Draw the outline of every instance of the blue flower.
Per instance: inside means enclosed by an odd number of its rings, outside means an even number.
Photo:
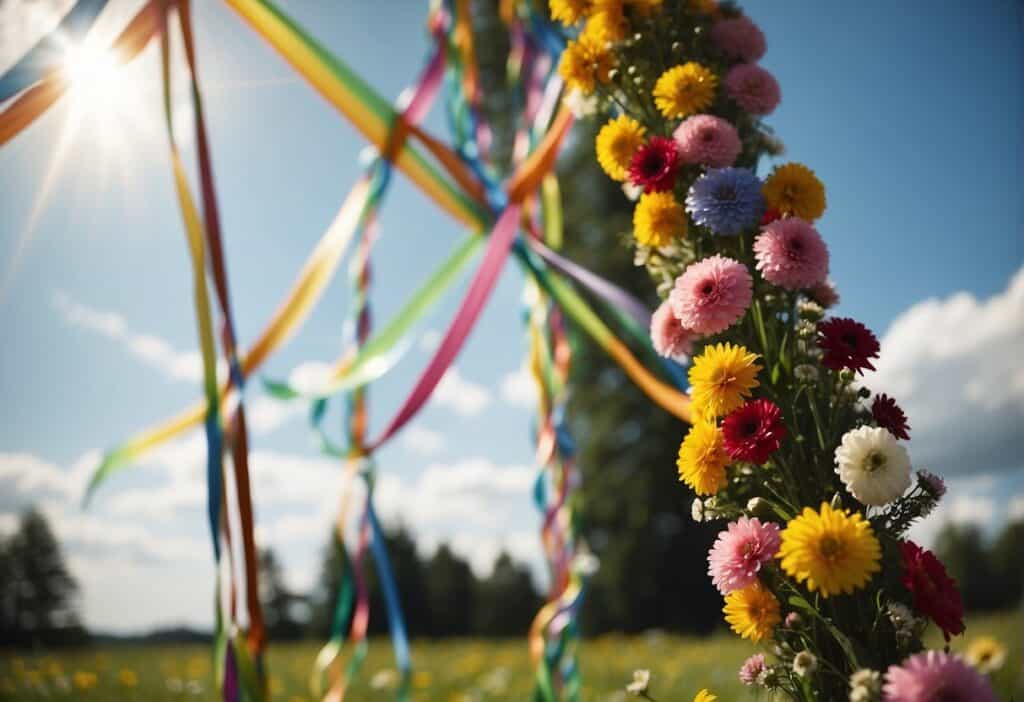
[[[759,221],[765,209],[765,205],[761,190],[762,183],[753,172],[747,169],[730,168],[710,169],[693,183],[686,198],[686,209],[697,224],[707,227],[718,235],[736,235]]]

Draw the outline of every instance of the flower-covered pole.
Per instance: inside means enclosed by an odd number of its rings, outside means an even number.
[[[695,422],[681,442],[677,468],[681,480],[696,492],[695,519],[723,520],[724,528],[708,557],[709,575],[724,598],[723,617],[738,635],[768,649],[752,656],[738,673],[745,684],[776,690],[794,699],[923,700],[941,687],[957,699],[994,700],[986,680],[950,653],[921,653],[924,622],[932,619],[947,637],[963,632],[962,608],[956,587],[934,555],[905,539],[908,527],[934,509],[944,490],[941,480],[922,470],[914,475],[904,442],[909,438],[908,420],[891,397],[875,395],[858,381],[881,351],[875,335],[857,321],[826,315],[839,298],[828,279],[829,250],[815,223],[827,208],[825,187],[812,170],[798,163],[779,165],[763,181],[755,171],[761,155],[779,155],[782,147],[762,120],[781,102],[780,86],[757,62],[767,50],[762,31],[736,7],[707,0],[550,0],[551,16],[562,24],[568,43],[558,67],[570,90],[567,100],[579,114],[604,114],[595,145],[600,166],[636,202],[633,220],[634,259],[648,270],[663,301],[651,321],[652,344],[663,355],[691,361],[689,376]]]

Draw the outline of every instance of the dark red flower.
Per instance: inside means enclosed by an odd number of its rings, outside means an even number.
[[[767,208],[762,216],[760,224],[764,226],[781,218],[781,213],[777,210],[773,208]]]
[[[654,136],[638,149],[631,161],[629,169],[629,178],[634,185],[643,187],[644,192],[650,192],[670,190],[674,185],[679,162],[678,148],[674,140],[658,136]]]
[[[848,368],[862,374],[864,369],[876,370],[868,359],[877,358],[880,350],[879,342],[873,333],[860,323],[850,318],[833,318],[817,324],[818,335],[817,345],[825,352],[822,362],[828,369],[837,370]]]
[[[921,548],[909,540],[900,543],[904,572],[901,581],[913,596],[914,606],[921,613],[931,618],[942,631],[947,643],[952,635],[961,634],[965,630],[962,599],[956,583],[948,574],[942,563],[929,551]]]
[[[808,292],[810,298],[826,309],[833,307],[839,302],[839,295],[835,288],[831,283],[826,281],[812,287]]]
[[[894,399],[884,394],[876,396],[871,407],[872,415],[878,425],[887,430],[899,439],[909,440],[909,427],[905,413],[896,403]]]
[[[732,459],[761,464],[766,462],[772,453],[778,449],[787,432],[783,422],[780,408],[769,400],[763,399],[756,399],[747,402],[731,413],[723,420],[722,427],[724,449]]]

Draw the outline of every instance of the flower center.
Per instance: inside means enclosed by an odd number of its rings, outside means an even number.
[[[737,199],[737,192],[735,187],[731,185],[724,185],[715,190],[715,198],[720,201],[733,201]]]
[[[704,142],[709,143],[715,140],[715,133],[711,130],[703,130],[700,135],[700,139]]]
[[[744,436],[750,437],[756,434],[758,429],[758,424],[755,420],[751,420],[744,423],[741,427],[741,431]]]
[[[863,465],[865,471],[872,473],[885,468],[886,462],[886,458],[883,453],[876,451],[871,451],[865,458]]]
[[[700,288],[701,295],[708,296],[714,292],[715,288],[714,284],[710,281],[705,281]]]
[[[847,333],[840,336],[840,339],[842,343],[851,349],[856,349],[858,345],[856,335],[851,333]]]
[[[844,549],[842,544],[839,540],[832,536],[824,536],[819,543],[819,553],[824,560],[833,563],[841,557]]]

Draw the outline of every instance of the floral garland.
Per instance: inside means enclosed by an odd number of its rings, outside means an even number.
[[[965,631],[960,593],[936,557],[904,537],[913,522],[931,513],[945,491],[942,479],[922,470],[913,475],[904,441],[910,438],[907,417],[891,397],[876,395],[856,382],[881,351],[875,335],[854,319],[825,317],[839,297],[827,279],[830,252],[814,224],[826,209],[825,187],[810,168],[793,162],[778,167],[763,181],[753,171],[761,155],[781,153],[781,146],[760,119],[775,110],[782,96],[774,76],[756,64],[767,48],[762,31],[736,7],[707,0],[550,0],[551,17],[566,27],[568,42],[558,68],[569,89],[567,100],[578,114],[609,114],[595,141],[599,165],[636,203],[633,219],[636,263],[647,267],[664,301],[652,317],[651,338],[658,353],[678,360],[693,355],[689,375],[695,421],[679,447],[678,475],[698,495],[692,510],[695,520],[729,520],[708,555],[709,575],[724,598],[724,619],[740,637],[770,645],[771,656],[754,653],[739,670],[741,682],[799,699],[913,702],[938,699],[995,700],[987,679],[949,651],[923,651],[922,632],[930,618],[948,638]],[[628,689],[646,695],[648,680],[641,674]],[[696,699],[715,699],[706,689]]]

